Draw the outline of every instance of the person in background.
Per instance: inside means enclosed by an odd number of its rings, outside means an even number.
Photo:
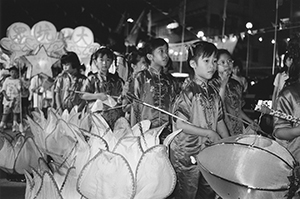
[[[203,41],[191,44],[188,56],[188,62],[190,69],[190,77],[186,80],[181,92],[175,101],[172,112],[183,120],[173,118],[173,130],[181,129],[184,131],[177,135],[171,143],[170,148],[170,158],[177,175],[177,185],[174,194],[175,199],[194,199],[198,198],[205,199],[215,199],[215,193],[203,177],[196,162],[196,155],[208,144],[213,143],[223,138],[229,137],[228,131],[223,119],[224,117],[222,102],[218,92],[214,87],[209,80],[212,78],[217,66],[217,55],[218,51],[214,44]]]
[[[174,89],[175,83],[170,80],[163,72],[163,68],[168,64],[169,60],[169,48],[168,44],[164,39],[160,38],[154,38],[147,42],[145,46],[146,59],[149,66],[148,70],[143,70],[138,73],[134,79],[133,94],[137,99],[148,104],[169,112],[171,112],[172,102],[175,97]],[[133,100],[133,108],[131,114],[131,124],[132,126],[139,122],[143,120],[151,120],[151,128],[159,127],[167,123],[167,126],[162,134],[169,134],[169,130],[171,125],[171,121],[169,119],[169,115],[162,112],[153,108],[142,104],[136,100]]]
[[[52,77],[54,81],[55,82],[58,76],[63,70],[61,63],[61,60],[60,59],[58,60],[51,66],[52,76]],[[55,101],[56,97],[54,90],[55,84],[53,84],[50,89],[51,90],[51,94],[50,95],[52,99],[51,102],[50,106],[55,109],[57,108],[56,105]]]
[[[229,51],[225,49],[219,49],[217,56],[217,71],[214,78],[212,79],[212,83],[215,85],[217,90],[218,90],[223,102],[225,116],[224,120],[229,131],[229,135],[236,135],[246,133],[246,129],[244,127],[244,120],[251,128],[247,130],[255,131],[260,128],[254,121],[246,115],[242,109],[243,105],[243,86],[236,80],[232,78],[233,65],[233,61],[231,55]]]
[[[80,74],[85,75],[86,69],[86,67],[83,63],[82,65],[81,63],[80,68],[79,70]]]
[[[27,76],[27,73],[26,68],[23,68],[23,70],[21,70],[21,89],[22,107],[22,111],[21,109],[22,117],[22,121],[24,117],[25,120],[28,114],[29,116],[29,109],[30,103],[29,98],[28,100],[30,94],[29,90],[30,84],[30,80]]]
[[[127,60],[129,67],[130,65],[131,70],[130,74],[131,80],[136,77],[137,73],[143,70],[148,69],[148,64],[146,60],[146,56],[144,52],[141,50],[136,50],[132,52],[127,56]]]
[[[10,77],[9,69],[8,71],[5,67],[4,69],[4,64],[2,63],[0,63],[0,85],[2,85],[2,84],[6,77],[7,78],[9,75]]]
[[[243,73],[243,64],[241,60],[239,59],[234,59],[233,64],[233,69],[232,78],[236,80],[242,85],[244,95],[246,93],[247,93],[248,86],[248,82],[246,78],[242,75]]]
[[[29,89],[30,93],[29,98],[29,100],[31,100],[33,105],[33,109],[36,111],[41,110],[45,113],[44,114],[47,112],[47,108],[51,106],[52,100],[52,96],[51,87],[53,86],[48,86],[48,88],[45,88],[45,82],[51,78],[42,73],[40,73],[31,78],[31,81]]]
[[[113,74],[108,71],[111,65],[115,59],[115,56],[112,50],[106,47],[102,47],[95,52],[91,57],[91,66],[93,62],[97,68],[97,73],[91,73],[88,77],[90,81],[91,87],[90,91],[82,95],[82,99],[86,100],[91,107],[97,99],[103,101],[108,100],[108,95],[116,99],[121,96],[124,83],[124,81],[119,77],[117,73]],[[108,111],[106,110],[110,108],[107,104],[103,104],[103,110],[102,115],[107,122],[109,126],[113,129],[115,121],[119,118],[125,115],[121,107],[116,109],[113,109]],[[117,106],[122,105],[118,101]]]
[[[18,129],[19,124],[21,107],[20,102],[21,96],[21,81],[19,78],[19,70],[15,65],[10,68],[9,67],[10,76],[5,79],[3,83],[3,85],[1,91],[2,92],[4,97],[3,102],[3,113],[0,125],[0,130],[3,131],[7,126],[7,122],[9,113],[13,112],[13,120],[12,131],[17,131]]]
[[[10,76],[9,70],[8,70],[5,68],[3,63],[0,63],[0,91],[2,88],[2,86],[5,79]],[[0,114],[1,114],[0,118],[2,118],[3,108],[3,93],[0,93]]]
[[[273,81],[274,88],[272,96],[272,108],[275,109],[276,109],[277,105],[277,101],[279,92],[281,91],[284,86],[284,85],[286,81],[289,77],[289,69],[293,62],[293,59],[287,52],[284,56],[284,61],[283,59],[284,66],[275,77],[274,82]]]
[[[300,38],[295,37],[290,40],[287,49],[287,53],[289,58],[292,62],[288,71],[289,77],[286,81],[284,88],[279,93],[276,106],[277,110],[282,113],[298,118],[300,117],[300,107],[299,103],[300,99]],[[278,142],[285,146],[291,153],[298,162],[300,161],[300,127],[299,122],[292,121],[285,117],[274,117],[274,129],[273,134]]]
[[[66,109],[69,111],[75,106],[78,105],[78,111],[80,111],[86,106],[86,101],[81,98],[84,93],[89,91],[89,85],[90,87],[89,81],[86,76],[79,73],[81,64],[78,57],[75,52],[68,52],[61,57],[61,64],[63,68],[63,72],[59,74],[55,81],[54,88],[55,98],[55,102],[56,108],[59,113]]]
[[[171,92],[176,94],[175,95],[179,94],[180,90],[179,82],[178,81],[171,73],[171,71],[175,70],[173,68],[173,62],[171,58],[170,57],[167,65],[163,67],[163,71],[162,71],[167,77],[170,81],[170,82],[174,82],[174,87],[172,88],[175,90]]]
[[[123,88],[122,95],[125,96],[127,92],[134,93],[134,80],[140,71],[148,69],[148,64],[146,60],[146,55],[141,51],[143,50],[135,50],[126,56],[128,64],[130,67],[130,74],[128,79],[125,83]],[[125,97],[124,100],[126,101],[122,104],[126,104],[128,105],[123,108],[123,111],[127,113],[126,118],[129,120],[131,110],[132,106],[131,107],[132,100],[129,99]]]

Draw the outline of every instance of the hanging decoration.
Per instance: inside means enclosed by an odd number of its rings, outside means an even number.
[[[7,30],[7,37],[1,39],[0,44],[2,47],[12,53],[10,59],[13,60],[24,55],[27,55],[39,49],[41,45],[43,45],[49,56],[57,57],[63,53],[64,49],[64,41],[58,38],[58,34],[55,27],[52,23],[45,21],[40,21],[34,25],[31,30],[27,24],[20,22],[13,23]]]
[[[7,37],[1,39],[0,44],[2,47],[11,53],[10,61],[5,61],[6,65],[13,62],[20,57],[25,56],[29,61],[32,66],[28,66],[32,77],[33,76],[42,72],[48,76],[52,76],[51,68],[52,64],[56,61],[67,51],[74,51],[78,56],[83,64],[89,66],[90,55],[101,46],[99,44],[94,42],[94,36],[91,30],[87,27],[81,26],[74,29],[70,28],[63,28],[59,33],[53,24],[47,21],[40,21],[31,28],[26,23],[19,22],[12,24],[7,30]]]
[[[70,28],[65,28],[61,30],[62,35],[64,40],[66,44],[66,50],[75,52],[78,56],[80,58],[81,62],[87,66],[89,66],[90,57],[92,53],[96,51],[100,46],[100,44],[94,42],[94,36],[92,32],[89,28],[82,26],[75,28],[74,30]]]
[[[30,51],[34,49],[38,46],[38,44],[35,40],[31,34],[31,30],[29,26],[26,24],[19,22],[17,22],[8,27],[7,32],[7,37],[1,39],[0,43],[3,48],[11,52],[12,54],[11,58],[12,60],[16,57],[19,57],[26,54]]]
[[[169,46],[169,54],[172,61],[178,62],[183,61],[187,61],[188,57],[188,49],[191,44],[200,40],[193,40],[191,41],[190,41],[182,43],[170,43]],[[207,41],[215,44],[217,48],[222,49],[226,49],[231,53],[232,53],[237,43],[238,39],[238,37],[232,34],[231,35],[223,37],[224,38],[216,37],[214,39],[206,38],[205,36],[205,39],[199,39],[201,40],[205,40]]]

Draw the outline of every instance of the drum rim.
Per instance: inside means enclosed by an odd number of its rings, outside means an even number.
[[[241,134],[241,135],[234,136],[237,138],[241,138],[240,139],[233,141],[226,141],[226,140],[223,142],[212,143],[212,144],[208,146],[209,147],[217,145],[226,144],[236,144],[245,145],[250,147],[254,147],[255,148],[260,149],[269,153],[277,157],[287,164],[293,170],[296,163],[297,162],[295,158],[290,151],[280,144],[275,140],[273,140],[269,138],[259,135],[245,135]],[[245,143],[235,142],[243,138],[244,137],[257,137],[265,139],[268,139],[274,142],[280,146],[292,157],[294,165],[290,166],[292,165],[288,164],[285,160],[282,160],[282,158],[268,150],[265,149],[254,145],[250,145]],[[205,150],[207,147],[205,147],[205,148],[201,150]]]

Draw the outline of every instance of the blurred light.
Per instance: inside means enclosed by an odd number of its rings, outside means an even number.
[[[173,77],[180,77],[184,78],[190,76],[186,73],[185,73],[173,72],[175,73],[171,73]]]
[[[222,38],[222,42],[225,43],[226,41],[226,39],[224,38]]]
[[[174,53],[174,50],[173,49],[169,49],[169,53],[172,54]]]
[[[195,158],[196,157],[190,156],[190,159],[192,164],[196,164],[197,162]]]
[[[174,55],[177,56],[178,54],[177,50],[176,52],[175,50]]]
[[[252,34],[252,31],[250,30],[247,31],[248,34]]]
[[[164,38],[164,40],[168,43],[169,43],[169,39],[168,38]]]
[[[143,42],[140,42],[137,44],[137,48],[141,48],[145,45],[144,44]]]
[[[203,41],[207,41],[207,39],[204,35],[202,38]]]
[[[245,38],[245,34],[243,32],[241,35],[242,40],[243,39]]]
[[[131,18],[129,18],[128,17],[127,22],[132,23],[135,21]]]
[[[234,36],[229,39],[233,42],[234,42],[238,39],[236,38],[238,37]]]
[[[273,44],[275,44],[275,40],[273,38],[271,42]]]
[[[290,40],[290,38],[285,39],[287,40],[288,43]]]
[[[264,40],[262,39],[264,38],[260,37],[257,39],[261,42]]]
[[[180,26],[179,25],[177,22],[174,22],[169,24],[165,27],[168,29],[174,29]]]
[[[197,36],[199,38],[203,37],[204,36],[204,32],[202,31],[198,31]]]
[[[253,24],[251,22],[247,22],[246,24],[246,28],[249,29],[253,28]]]
[[[250,83],[252,87],[255,83],[255,81],[252,81]]]

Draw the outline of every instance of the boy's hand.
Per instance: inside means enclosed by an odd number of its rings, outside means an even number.
[[[226,85],[229,79],[231,74],[229,70],[225,70],[225,71],[221,73],[220,71],[219,76],[221,80],[221,83],[224,87]]]
[[[212,130],[210,130],[207,136],[208,139],[207,142],[210,143],[210,144],[220,140],[221,138],[219,134]]]

